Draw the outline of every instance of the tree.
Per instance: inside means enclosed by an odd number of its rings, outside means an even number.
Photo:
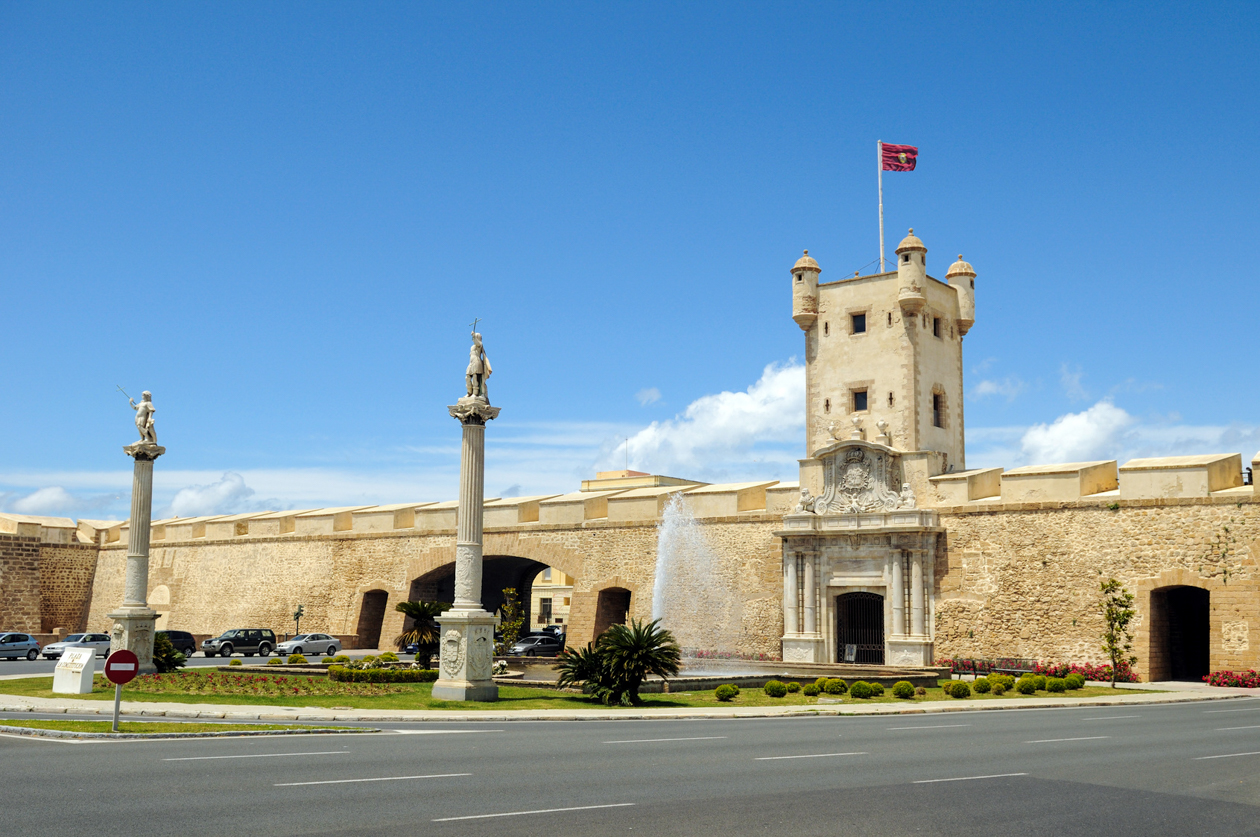
[[[593,644],[584,649],[563,652],[559,661],[560,674],[559,685],[566,686],[581,683],[584,692],[606,704],[641,705],[639,690],[645,678],[652,674],[665,678],[678,675],[681,658],[681,650],[670,631],[660,628],[658,619],[645,624],[633,619],[631,626],[613,625]]]
[[[159,632],[154,635],[153,663],[158,673],[170,673],[186,665],[186,657],[174,647],[166,633]]]
[[[424,663],[423,668],[430,668],[432,655],[436,652],[439,636],[439,627],[435,619],[453,606],[449,603],[437,602],[408,602],[398,602],[395,606],[395,610],[404,614],[412,619],[411,629],[395,638],[395,642],[400,651],[414,642],[418,647],[415,661]]]
[[[524,615],[517,589],[509,587],[502,591],[504,600],[499,609],[500,620],[500,638],[496,649],[498,654],[505,654],[519,640],[524,623]]]
[[[1136,656],[1131,655],[1132,637],[1129,626],[1136,615],[1133,605],[1134,598],[1117,579],[1112,578],[1099,584],[1103,598],[1098,605],[1104,619],[1104,631],[1102,635],[1102,648],[1108,655],[1111,661],[1111,687],[1116,689],[1116,677],[1121,662],[1131,666],[1137,662]]]

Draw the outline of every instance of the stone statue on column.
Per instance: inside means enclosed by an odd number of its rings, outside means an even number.
[[[490,406],[485,383],[492,371],[479,334],[474,329],[470,361],[466,371],[466,395],[448,408],[449,414],[462,424],[461,464],[455,554],[455,600],[452,608],[435,619],[440,625],[439,652],[439,676],[431,692],[435,699],[470,701],[495,701],[499,694],[492,677],[494,630],[500,620],[482,608],[482,543],[484,508],[484,438],[486,422],[499,416],[500,408]]]
[[[139,441],[122,449],[134,459],[131,512],[125,572],[124,600],[117,610],[106,615],[115,622],[111,634],[111,653],[125,648],[135,653],[139,661],[140,673],[152,673],[156,670],[152,660],[155,621],[158,613],[147,606],[148,572],[153,483],[153,462],[167,450],[157,444],[154,423],[154,408],[149,391],[145,391],[139,404],[129,398],[130,405],[136,412],[135,423],[141,437]]]

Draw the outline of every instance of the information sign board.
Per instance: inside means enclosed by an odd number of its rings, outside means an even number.
[[[95,667],[96,648],[87,647],[68,647],[63,651],[55,668],[53,686],[53,693],[76,694],[91,694]]]

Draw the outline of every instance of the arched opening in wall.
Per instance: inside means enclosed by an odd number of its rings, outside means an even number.
[[[1148,664],[1150,681],[1181,680],[1198,681],[1210,672],[1210,595],[1207,590],[1189,586],[1171,586],[1153,590],[1151,594],[1150,633],[1151,641]]]
[[[631,590],[619,587],[611,587],[598,591],[594,623],[594,637],[597,638],[614,624],[625,624],[630,610],[631,600]]]
[[[497,612],[504,602],[503,590],[507,588],[515,589],[520,600],[524,616],[522,631],[536,630],[531,619],[531,598],[533,582],[549,567],[541,562],[516,556],[491,555],[483,557],[483,566],[481,600],[483,609],[492,613]],[[408,600],[413,601],[429,601],[453,603],[455,596],[455,564],[451,563],[437,568],[413,580],[410,585]],[[404,632],[411,630],[410,618],[404,621]]]
[[[374,649],[379,647],[381,630],[388,598],[388,591],[376,589],[363,592],[360,612],[355,632],[357,648]]]
[[[837,628],[837,662],[884,665],[885,657],[884,616],[884,596],[868,592],[852,592],[837,596],[836,602]]]

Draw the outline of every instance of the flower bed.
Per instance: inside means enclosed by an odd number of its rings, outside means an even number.
[[[391,686],[379,683],[341,682],[329,678],[243,673],[181,671],[176,673],[145,675],[137,678],[127,685],[127,690],[155,694],[237,695],[272,697],[287,697],[309,695],[342,695],[375,696],[405,691],[403,687]]]
[[[994,670],[1023,668],[1025,663],[1032,662],[1031,668],[1035,674],[1061,678],[1073,673],[1080,674],[1090,681],[1111,682],[1111,666],[1107,664],[1098,665],[1090,663],[1048,663],[1010,658],[976,659],[956,657],[937,660],[935,665],[950,668],[952,673],[982,675]],[[1140,683],[1140,678],[1127,663],[1122,662],[1117,671],[1116,682]]]
[[[328,671],[328,676],[332,681],[351,683],[426,683],[435,682],[438,678],[438,672],[434,670],[411,668],[388,668],[354,669],[334,664]]]
[[[1228,670],[1221,670],[1202,677],[1203,681],[1212,686],[1229,687],[1260,688],[1260,673],[1255,670],[1249,670],[1241,672],[1235,672]]]

